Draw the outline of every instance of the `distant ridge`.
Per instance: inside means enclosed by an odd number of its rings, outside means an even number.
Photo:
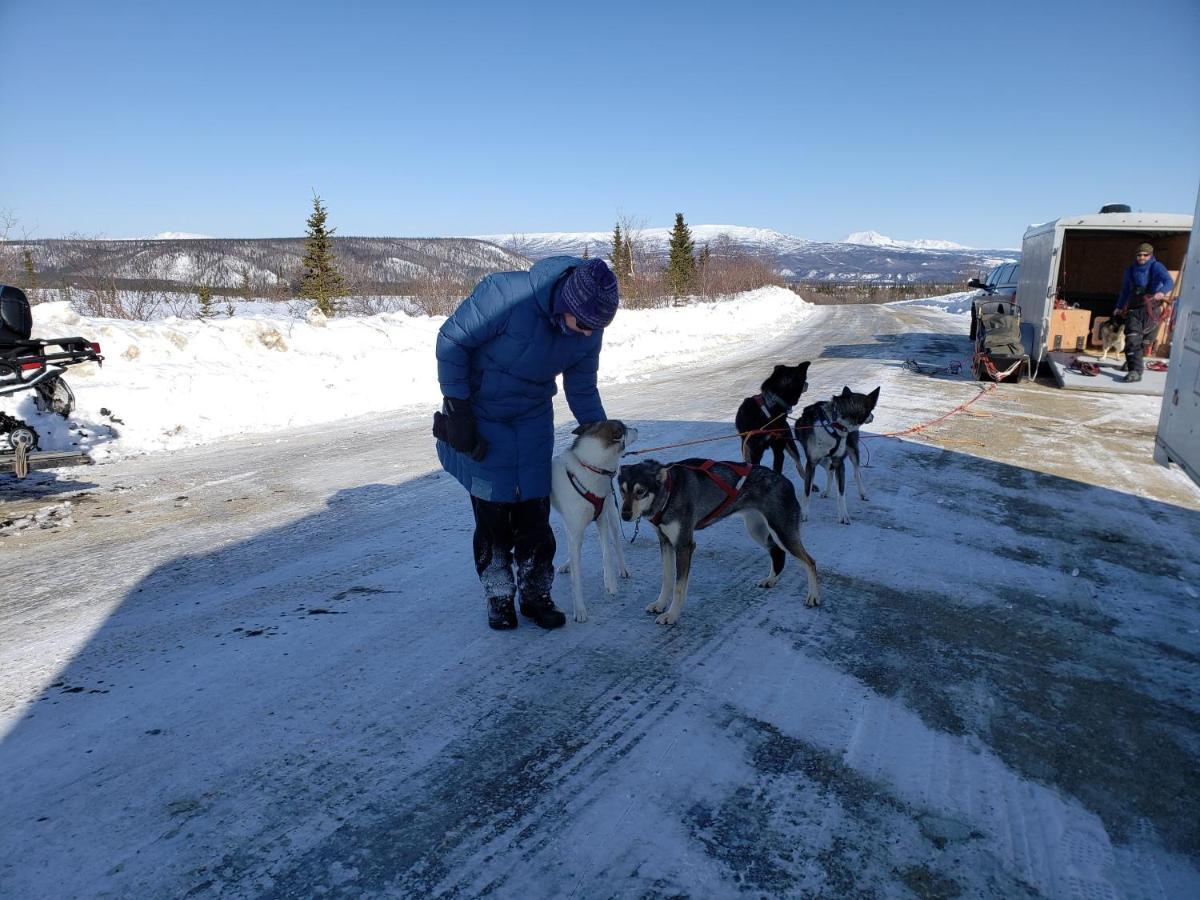
[[[938,240],[898,241],[873,231],[857,232],[840,242],[812,241],[765,228],[731,225],[690,225],[697,249],[708,243],[713,253],[723,246],[769,260],[786,280],[881,283],[962,282],[1002,262],[1017,260],[1019,252],[1008,250],[973,249],[950,241]],[[608,257],[612,231],[553,232],[476,235],[477,237],[534,260],[560,254],[580,255],[586,250],[590,255]],[[667,256],[670,228],[646,228],[637,233],[646,252],[661,259]]]

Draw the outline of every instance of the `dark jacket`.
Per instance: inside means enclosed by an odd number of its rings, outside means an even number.
[[[1145,288],[1143,294],[1168,293],[1174,288],[1174,282],[1165,266],[1152,255],[1145,263],[1139,264],[1135,262],[1126,268],[1121,289],[1115,308],[1118,312],[1126,310],[1137,288]]]
[[[510,502],[549,496],[554,435],[552,398],[557,391],[556,378],[561,373],[569,407],[580,424],[606,418],[596,384],[602,329],[589,336],[564,332],[552,317],[552,296],[568,273],[583,260],[560,255],[539,261],[527,272],[498,273],[484,278],[441,327],[436,344],[439,383],[444,396],[470,400],[480,434],[489,446],[484,459],[478,463],[439,440],[436,448],[444,469],[458,479],[471,494],[483,500]]]

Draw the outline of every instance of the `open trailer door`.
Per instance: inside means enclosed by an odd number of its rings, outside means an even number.
[[[1173,462],[1181,466],[1196,483],[1200,486],[1200,276],[1200,195],[1195,216],[1185,266],[1192,276],[1183,279],[1175,310],[1175,324],[1169,364],[1155,445],[1155,460],[1165,465]]]

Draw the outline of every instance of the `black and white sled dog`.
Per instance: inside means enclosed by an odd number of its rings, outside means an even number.
[[[574,621],[582,623],[588,619],[583,593],[581,565],[581,547],[587,526],[595,521],[600,537],[604,583],[608,594],[617,593],[617,577],[627,578],[629,574],[624,556],[612,486],[619,461],[626,447],[636,441],[637,429],[625,426],[620,420],[607,420],[577,427],[573,432],[577,437],[570,447],[555,457],[552,464],[552,483],[551,502],[565,524],[569,554],[568,561],[558,571],[571,573]]]
[[[645,517],[657,529],[662,561],[662,581],[658,597],[645,608],[647,612],[658,613],[657,624],[674,624],[679,618],[686,598],[692,558],[695,548],[694,533],[731,514],[741,515],[752,538],[769,551],[771,570],[758,584],[766,589],[776,585],[786,559],[785,551],[800,560],[807,569],[808,583],[806,606],[815,607],[821,602],[815,563],[803,547],[800,536],[800,509],[791,480],[765,467],[744,463],[689,459],[672,465],[650,460],[620,467],[618,481],[622,498],[621,517],[627,521]]]
[[[766,429],[770,432],[743,436],[742,445],[743,461],[759,465],[767,449],[773,450],[773,471],[782,474],[785,452],[794,460],[798,471],[802,470],[799,453],[787,418],[807,386],[806,376],[811,362],[806,361],[794,366],[776,365],[771,374],[761,385],[760,393],[743,401],[736,413],[735,424],[739,434]]]
[[[808,405],[803,411],[795,426],[796,436],[805,453],[804,488],[801,511],[803,520],[808,521],[808,509],[816,467],[823,464],[828,470],[824,495],[828,496],[831,483],[836,476],[838,489],[839,523],[851,524],[845,501],[845,461],[848,456],[851,461],[860,496],[863,501],[868,500],[861,477],[859,459],[859,430],[862,425],[871,422],[880,391],[879,387],[867,395],[853,393],[847,385],[841,393],[824,402]]]

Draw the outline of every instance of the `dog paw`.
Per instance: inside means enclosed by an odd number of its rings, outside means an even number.
[[[801,510],[801,522],[805,522],[809,521],[809,517],[807,511]]]
[[[845,525],[851,525],[851,520],[848,514],[839,515],[839,523]]]
[[[623,579],[627,579],[631,577],[631,572],[626,568],[620,568],[618,572],[619,577]]]
[[[609,583],[607,580],[605,583],[605,592],[611,596],[616,596],[618,592],[618,587],[615,582]]]
[[[668,611],[663,613],[656,618],[656,624],[665,625],[672,625],[676,623],[679,617],[679,613],[677,612]]]
[[[645,611],[648,613],[661,613],[667,606],[666,602],[662,600],[656,600],[645,606]]]
[[[860,493],[860,499],[865,502],[869,502],[869,498],[867,495],[863,494]]]
[[[555,571],[559,574],[564,574],[569,573],[570,569],[570,561],[568,560],[558,567]]]
[[[586,622],[588,618],[586,609],[579,608],[574,611],[574,621],[578,623]]]
[[[758,582],[758,586],[762,588],[772,588],[777,584],[779,575],[772,575]]]
[[[806,599],[806,608],[820,607],[820,599],[819,594],[809,594]]]

